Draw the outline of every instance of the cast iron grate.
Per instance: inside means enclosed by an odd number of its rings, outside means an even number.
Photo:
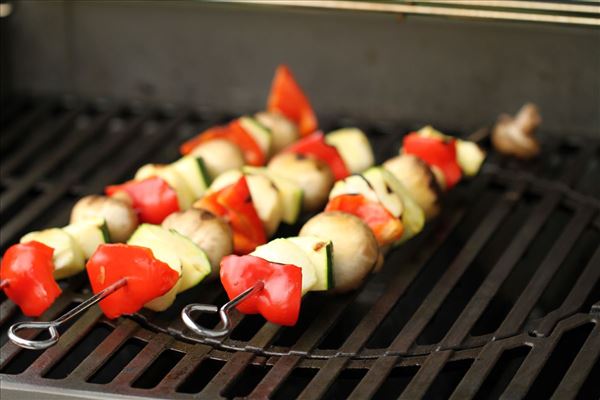
[[[0,373],[2,390],[29,390],[99,396],[109,392],[123,395],[185,399],[194,397],[311,398],[481,398],[564,397],[599,398],[598,385],[591,380],[598,371],[600,339],[597,310],[600,290],[600,141],[592,138],[544,136],[544,157],[534,162],[518,162],[491,155],[479,177],[461,185],[446,198],[444,211],[421,235],[389,255],[383,270],[355,293],[334,297],[312,292],[304,301],[299,325],[282,329],[254,316],[235,315],[236,329],[230,337],[219,341],[198,339],[185,330],[178,317],[181,307],[190,302],[222,302],[225,296],[217,283],[207,284],[181,296],[172,309],[160,315],[146,312],[116,321],[106,321],[95,307],[66,329],[58,345],[43,352],[23,350],[6,341],[7,326],[24,318],[2,294],[0,308]],[[101,192],[105,184],[127,180],[141,163],[175,160],[179,142],[208,126],[229,119],[229,115],[189,111],[174,107],[152,108],[99,101],[17,98],[2,113],[0,186],[1,252],[27,231],[66,223],[72,204],[82,195]],[[380,162],[394,155],[402,134],[415,126],[365,124],[349,119],[322,121],[325,129],[356,124],[369,134]],[[42,318],[51,319],[89,294],[83,275],[64,283],[65,293]],[[298,227],[286,227],[281,234],[292,234]],[[216,320],[208,318],[202,322],[216,325]]]

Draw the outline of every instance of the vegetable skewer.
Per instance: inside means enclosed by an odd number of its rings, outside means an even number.
[[[311,218],[301,229],[299,237],[273,240],[259,247],[248,256],[226,256],[221,263],[221,281],[231,299],[236,301],[238,310],[243,313],[260,313],[268,321],[284,325],[295,324],[299,311],[288,315],[284,323],[273,317],[271,308],[261,309],[246,305],[262,295],[260,290],[250,290],[263,279],[255,271],[270,262],[272,266],[291,265],[299,267],[302,273],[301,277],[286,283],[291,287],[302,286],[302,294],[314,290],[332,290],[336,292],[346,292],[359,286],[370,272],[376,272],[382,265],[383,257],[391,245],[401,243],[421,231],[425,220],[425,214],[410,193],[393,173],[381,167],[372,167],[362,174],[350,176],[338,182],[330,193],[325,211]],[[418,153],[424,160],[424,164],[418,164],[421,169],[426,165],[438,167],[447,187],[453,187],[467,168],[471,168],[467,176],[472,175],[473,169],[479,170],[484,157],[479,148],[467,161],[474,165],[459,165],[456,154],[456,140],[439,133],[435,137],[420,136],[433,128],[427,128],[421,132],[406,135],[404,142],[404,151]],[[215,332],[199,326],[189,317],[189,310],[215,312],[218,308],[205,305],[189,305],[181,315],[188,328],[202,335],[224,336],[229,333],[228,325]],[[315,277],[329,276],[335,285],[324,285]],[[331,250],[319,258],[314,255],[326,246]],[[297,298],[287,298],[292,309],[296,311]],[[310,240],[313,246],[303,247],[298,245],[300,240]],[[251,291],[244,300],[234,296]],[[420,146],[411,147],[416,138]],[[407,175],[399,175],[403,180]]]

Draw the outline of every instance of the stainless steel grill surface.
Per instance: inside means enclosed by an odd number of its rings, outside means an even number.
[[[178,313],[189,302],[220,304],[227,299],[218,282],[203,284],[178,298],[177,303],[164,314],[144,313],[109,322],[95,306],[67,327],[61,327],[62,338],[56,346],[44,351],[22,350],[6,340],[7,328],[24,317],[2,294],[0,309],[0,379],[3,395],[33,396],[33,392],[44,392],[43,398],[75,397],[134,396],[183,399],[192,398],[354,398],[498,398],[598,398],[600,394],[600,327],[597,320],[600,310],[600,141],[591,138],[543,136],[543,156],[535,162],[516,162],[491,154],[478,178],[461,184],[446,197],[443,213],[416,238],[389,254],[382,272],[372,277],[360,290],[342,297],[311,293],[304,299],[298,326],[283,328],[266,323],[261,317],[233,314],[236,327],[230,337],[220,340],[199,339],[185,330]],[[2,220],[1,252],[29,230],[66,224],[71,207],[79,196],[101,192],[105,185],[126,180],[144,162],[166,162],[176,158],[179,143],[201,130],[231,117],[170,107],[154,108],[66,98],[39,99],[15,98],[2,111],[0,212]],[[369,124],[348,120],[322,121],[325,129],[356,124],[368,133],[380,162],[396,153],[403,133],[417,127]],[[63,283],[64,293],[41,319],[50,320],[90,295],[85,276],[78,276]],[[200,316],[205,327],[217,324],[213,315]],[[299,227],[286,227],[280,234],[293,234]]]

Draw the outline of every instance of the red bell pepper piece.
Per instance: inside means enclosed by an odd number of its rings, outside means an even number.
[[[125,277],[127,284],[98,303],[101,309],[108,318],[116,318],[122,315],[135,313],[150,301],[166,293],[175,285],[179,278],[179,274],[163,262],[156,259],[150,249],[144,247],[121,244],[104,244],[99,247],[87,263],[86,268],[93,292],[97,293]]]
[[[0,280],[7,283],[4,290],[8,298],[18,305],[26,316],[37,317],[47,310],[62,291],[53,277],[54,265],[52,260],[54,249],[36,241],[31,242],[13,245],[5,253],[0,266]]]
[[[445,180],[446,188],[450,189],[460,181],[462,174],[456,158],[456,140],[433,137],[424,137],[415,132],[405,135],[403,142],[403,151],[407,154],[412,154],[420,158],[429,165],[438,167],[443,173]]]
[[[272,112],[279,112],[298,125],[301,136],[305,136],[310,134],[317,130],[318,124],[316,116],[308,99],[294,78],[289,68],[285,65],[280,65],[277,69],[272,84],[268,100],[267,109]]]
[[[290,326],[295,325],[298,319],[301,301],[302,281],[302,275],[301,268],[293,265],[272,263],[261,258],[249,255],[241,256],[229,255],[221,260],[220,271],[221,281],[230,299],[234,298],[247,289],[254,286],[259,280],[265,284],[262,290],[248,297],[237,306],[238,311],[247,314],[254,314],[259,313],[268,321],[276,324]]]
[[[287,147],[287,148],[282,151],[305,155],[311,155],[327,164],[331,170],[336,181],[337,180],[343,179],[350,175],[349,171],[338,151],[335,147],[328,144],[325,141],[323,133],[319,131],[312,134]]]
[[[139,215],[140,221],[155,224],[160,224],[166,217],[174,212],[179,211],[179,205],[176,192],[161,177],[151,177],[146,179],[137,181],[133,180],[127,182],[119,185],[112,185],[105,188],[106,195],[111,196],[120,191],[126,192],[132,200],[133,207]]]
[[[237,145],[241,150],[244,156],[246,163],[253,166],[263,166],[266,162],[266,157],[259,145],[252,137],[249,133],[247,133],[240,123],[238,118],[227,125],[223,126],[218,126],[210,128],[185,142],[180,148],[180,152],[184,155],[188,154],[196,147],[211,140],[220,139],[228,140]]]
[[[404,231],[403,225],[401,221],[393,216],[381,203],[366,199],[363,195],[357,194],[348,194],[334,197],[327,204],[325,211],[342,211],[354,215],[358,217],[367,224],[374,234],[379,244],[383,246],[390,244],[400,239]]]
[[[224,217],[232,227],[234,239],[234,252],[237,254],[246,254],[254,250],[258,245],[266,243],[266,235],[260,219],[254,207],[248,186],[245,177],[241,177],[237,182],[222,189],[216,192],[203,197],[199,202],[198,207],[206,209],[214,214]]]

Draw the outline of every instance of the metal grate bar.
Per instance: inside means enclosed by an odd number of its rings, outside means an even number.
[[[67,379],[75,381],[86,381],[124,344],[139,327],[134,321],[127,319],[121,319],[116,327],[103,342],[99,344],[70,374]]]
[[[11,218],[3,227],[3,234],[0,240],[0,247],[4,247],[9,243],[15,240],[15,235],[25,227],[37,218],[40,214],[49,209],[49,207],[61,198],[70,188],[75,183],[90,170],[96,167],[107,157],[113,152],[131,135],[135,134],[135,131],[144,120],[143,116],[134,122],[124,136],[112,139],[104,146],[86,160],[66,178],[52,188],[52,190],[28,204],[28,207]],[[138,150],[141,154],[145,154],[146,146],[139,146]]]
[[[98,307],[93,307],[78,319],[61,337],[57,344],[43,352],[38,359],[29,366],[25,373],[40,376],[44,376],[49,369],[63,358],[77,342],[84,338],[102,316],[102,313]]]
[[[349,360],[347,357],[352,355],[362,348],[366,342],[391,310],[410,284],[418,272],[428,260],[442,244],[454,228],[462,219],[463,214],[462,213],[455,215],[454,219],[450,225],[438,239],[437,243],[429,248],[427,255],[422,261],[421,265],[413,270],[411,276],[404,276],[396,275],[396,277],[389,286],[386,292],[379,299],[344,343],[338,354],[344,355],[346,357],[336,357],[329,360],[313,379],[308,387],[301,393],[300,398],[314,398],[322,396],[344,367]]]
[[[503,394],[502,399],[519,399],[524,398],[527,393],[531,388],[535,380],[539,374],[561,338],[564,331],[562,330],[544,340],[543,344],[535,345],[518,370]],[[561,327],[569,325],[574,325],[573,321],[566,320],[560,323]]]
[[[57,316],[62,313],[64,309],[68,306],[71,300],[66,296],[63,295],[57,299],[54,303],[39,319],[41,321],[48,321],[53,319]],[[13,358],[23,349],[9,341],[0,349],[0,370],[4,369]],[[31,339],[36,336],[39,332],[35,331],[25,331],[19,335],[26,339]]]
[[[15,312],[17,312],[18,308],[15,304],[10,301],[4,301],[0,306],[0,326],[1,326],[14,315]]]
[[[334,325],[338,320],[347,306],[354,298],[349,296],[342,298],[332,298],[324,307],[317,317],[294,346],[292,353],[308,352],[313,349]],[[295,354],[291,356],[282,357],[277,361],[273,367],[256,387],[250,397],[266,398],[277,389],[290,374],[301,358]]]
[[[481,314],[485,309],[502,284],[538,233],[560,200],[560,196],[554,191],[539,205],[526,222],[493,268],[487,276],[456,321],[439,345],[442,348],[458,346],[467,335]]]
[[[546,287],[565,259],[592,217],[593,211],[589,208],[580,208],[560,236],[556,241],[556,245],[552,247],[525,289],[523,291],[507,316],[494,335],[495,339],[506,337],[517,333],[518,330],[526,319]]]
[[[479,252],[513,207],[524,188],[524,184],[520,184],[509,193],[520,193],[516,195],[506,195],[496,203],[486,218],[473,233],[467,242],[427,297],[413,316],[402,329],[388,348],[388,353],[401,353],[406,352],[442,304],[447,296]],[[398,356],[380,358],[374,362],[373,367],[355,389],[356,396],[353,392],[353,397],[357,399],[372,396],[395,365]]]
[[[389,348],[390,352],[402,353],[407,351],[438,310],[450,292],[490,238],[513,208],[525,189],[525,184],[519,184],[511,189],[491,210],[487,217],[472,235],[461,251],[456,257],[422,304],[396,338]]]
[[[12,127],[2,132],[2,143],[4,148],[11,149],[19,138],[25,136],[29,130],[45,116],[49,113],[55,104],[50,101],[44,101],[35,106],[35,108],[25,116],[21,117]]]
[[[563,399],[573,397],[577,394],[593,367],[600,357],[600,327],[597,322],[594,328],[583,345],[558,387],[553,394],[552,399]]]
[[[485,380],[503,353],[508,348],[503,348],[502,342],[494,341],[485,345],[475,360],[472,365],[456,388],[451,397],[450,400],[457,400],[470,399],[474,397]]]
[[[254,353],[241,352],[237,352],[217,374],[213,378],[200,393],[200,397],[208,399],[221,398],[223,392],[230,384],[235,383],[235,378],[240,375],[254,356]]]
[[[27,101],[23,98],[19,98],[9,102],[2,101],[0,104],[0,122],[3,127],[5,123],[9,123],[27,104]]]
[[[161,393],[167,393],[174,392],[194,371],[195,367],[199,365],[206,356],[213,348],[209,346],[200,344],[196,344],[192,351],[188,352],[163,379],[161,383],[157,387]]]
[[[154,337],[129,363],[114,379],[111,383],[111,385],[117,388],[122,387],[129,387],[152,363],[168,345],[174,341],[173,337],[162,333],[158,333]]]
[[[0,196],[0,201],[2,205],[2,212],[4,212],[18,200],[38,182],[42,177],[46,175],[58,165],[73,154],[94,135],[100,131],[112,116],[109,114],[98,120],[93,127],[78,135],[74,138],[66,136],[67,141],[58,149],[52,152],[49,158],[42,163],[35,165],[26,176],[20,179],[18,185],[14,186],[8,191]],[[78,111],[72,111],[65,119],[56,130],[56,134],[61,134],[66,127],[76,118]],[[12,166],[19,165],[23,160],[33,158],[29,152],[24,151],[17,154],[17,156],[9,161],[16,161]],[[3,169],[5,172],[10,173],[11,169],[9,165],[9,168]],[[38,152],[39,149],[33,147],[32,152]],[[48,136],[49,139],[58,140],[53,136]],[[30,142],[34,143],[43,144],[36,142]]]
[[[567,297],[559,309],[555,310],[545,318],[535,331],[537,335],[544,336],[549,336],[557,322],[574,313],[581,307],[592,290],[594,286],[600,279],[600,268],[597,267],[600,265],[600,246],[598,248],[588,263],[585,269],[578,279]]]
[[[50,144],[59,140],[63,137],[69,137],[65,133],[69,132],[71,126],[80,114],[82,107],[80,106],[70,110],[57,121],[39,133],[40,139],[26,142],[23,146],[16,146],[12,148],[16,151],[3,162],[2,177],[5,177],[13,172],[15,168],[28,160],[35,158],[35,155],[43,153],[44,148]],[[60,151],[65,152],[65,146]],[[45,167],[39,164],[35,167]]]
[[[403,400],[418,399],[423,398],[438,374],[451,356],[453,352],[452,350],[447,350],[443,351],[437,351],[428,356],[426,360],[412,380],[410,382],[399,398]]]

